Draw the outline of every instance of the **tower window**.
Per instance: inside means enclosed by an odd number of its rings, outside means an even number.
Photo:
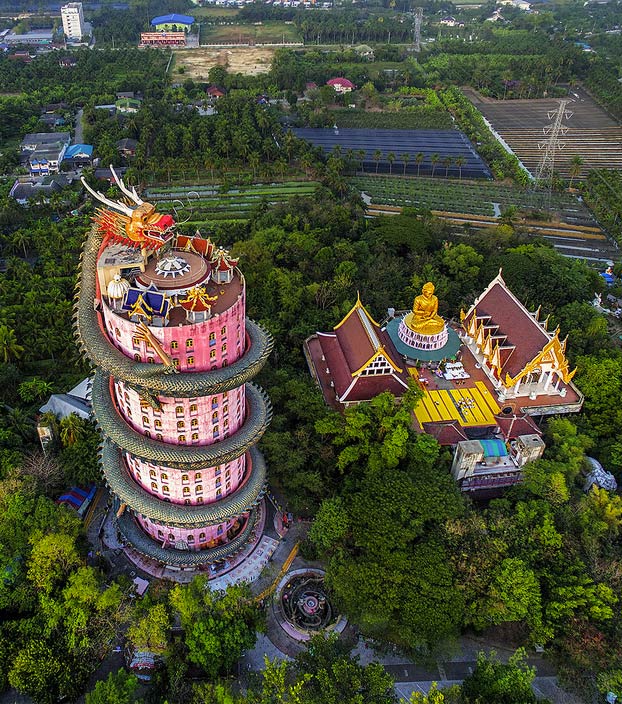
[[[184,414],[184,410],[183,406],[176,406],[176,407],[175,411],[177,416],[183,415]]]
[[[215,359],[216,357],[216,352],[215,350],[211,350],[210,353],[210,359]]]
[[[196,413],[198,410],[198,406],[196,403],[192,403],[190,406],[190,412],[192,413]]]
[[[176,340],[172,340],[171,343],[171,349],[174,350],[178,349],[178,343]]]
[[[177,429],[178,431],[186,429],[185,428],[185,423],[183,420],[179,420],[177,423]]]
[[[194,361],[194,356],[188,356],[187,358],[187,362],[188,366],[194,366],[195,359]]]
[[[196,486],[195,491],[196,494],[202,493],[203,489],[202,485],[200,484]]]
[[[217,412],[213,412],[212,417],[212,421],[213,423],[218,421],[218,414]]]
[[[186,349],[193,349],[194,345],[193,338],[188,338],[186,341]]]
[[[161,429],[162,427],[162,423],[160,419],[155,419],[154,422],[154,427],[157,429]]]
[[[197,418],[193,418],[191,421],[191,427],[194,428],[198,428],[198,420]]]
[[[186,496],[190,495],[190,491],[189,487],[184,487],[183,490],[183,495]]]
[[[192,441],[198,441],[199,437],[199,434],[195,432],[193,432],[191,437]]]
[[[134,355],[134,359],[136,362],[140,362],[141,360],[140,354],[136,353]]]
[[[182,434],[178,436],[178,442],[181,443],[185,443],[186,441],[186,436],[183,434]]]
[[[169,493],[169,487],[167,486],[163,486],[162,488],[162,492],[165,493]]]
[[[164,481],[168,480],[168,475],[166,473],[162,473],[161,476],[161,480]]]
[[[184,483],[188,483],[189,479],[188,475],[186,474],[182,474],[182,482]]]

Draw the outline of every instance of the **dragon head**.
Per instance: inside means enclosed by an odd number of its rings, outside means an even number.
[[[158,249],[173,237],[173,230],[175,223],[171,215],[157,213],[154,205],[140,199],[135,189],[128,189],[116,173],[111,165],[110,167],[115,183],[131,203],[109,199],[100,192],[92,189],[82,177],[82,183],[92,196],[107,207],[98,209],[97,215],[94,219],[104,234],[110,238],[133,246],[154,249]]]

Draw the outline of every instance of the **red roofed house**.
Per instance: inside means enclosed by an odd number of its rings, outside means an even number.
[[[327,85],[332,86],[337,93],[348,93],[355,89],[356,87],[352,82],[345,78],[341,77],[337,77],[331,79],[327,81]]]
[[[305,341],[304,350],[311,373],[318,383],[328,404],[336,408],[349,406],[370,400],[384,391],[389,391],[399,398],[407,389],[409,376],[386,331],[381,330],[357,297],[357,303],[331,333],[316,333]]]
[[[208,96],[213,99],[218,99],[225,96],[225,92],[221,89],[216,86],[207,86],[206,92]]]

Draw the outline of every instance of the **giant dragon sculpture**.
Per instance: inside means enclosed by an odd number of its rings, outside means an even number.
[[[171,215],[157,213],[154,205],[144,201],[138,196],[135,188],[128,189],[111,164],[110,169],[114,180],[117,186],[126,197],[127,202],[109,199],[102,193],[91,188],[82,176],[81,181],[87,190],[95,199],[104,204],[108,208],[98,208],[95,220],[104,237],[104,244],[114,240],[131,246],[155,250],[159,248],[172,238],[175,222]]]

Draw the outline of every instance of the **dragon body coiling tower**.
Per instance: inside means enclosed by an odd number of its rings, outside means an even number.
[[[104,475],[117,503],[117,527],[135,551],[172,569],[211,569],[212,574],[237,562],[259,538],[266,468],[256,445],[271,418],[271,406],[265,394],[250,382],[264,364],[274,344],[269,334],[245,317],[245,279],[231,256],[198,233],[193,237],[180,236],[170,215],[160,215],[117,178],[127,202],[109,200],[100,193],[90,192],[102,203],[83,251],[81,276],[76,305],[76,327],[79,343],[95,367],[92,396],[93,412],[103,436],[101,460]]]

